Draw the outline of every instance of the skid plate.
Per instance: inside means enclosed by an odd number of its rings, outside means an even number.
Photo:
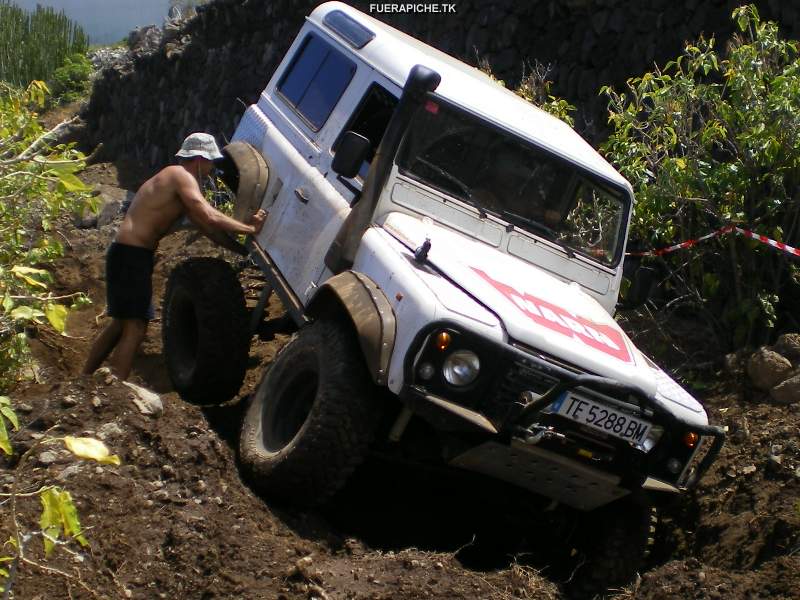
[[[627,495],[629,491],[619,486],[620,478],[603,472],[546,450],[513,439],[511,446],[494,442],[486,442],[455,457],[450,463],[455,466],[487,475],[507,482],[581,510],[592,510]]]

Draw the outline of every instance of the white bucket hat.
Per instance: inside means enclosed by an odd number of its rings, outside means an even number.
[[[190,158],[199,156],[211,160],[221,159],[223,156],[220,151],[213,136],[206,133],[193,133],[186,137],[180,149],[176,154],[177,157]]]

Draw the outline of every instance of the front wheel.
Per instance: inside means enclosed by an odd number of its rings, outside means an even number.
[[[280,352],[268,368],[253,398],[245,417],[240,439],[240,454],[242,462],[256,486],[266,494],[304,505],[320,504],[341,487],[355,468],[365,457],[379,417],[379,403],[353,331],[337,320],[319,320],[300,330]]]
[[[644,567],[653,545],[657,522],[657,513],[654,507],[624,499],[589,513],[582,513],[580,520],[579,543],[583,561],[574,574],[569,586],[574,598],[591,598],[607,589],[619,588],[631,582]]]

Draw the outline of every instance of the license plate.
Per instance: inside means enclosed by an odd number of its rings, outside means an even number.
[[[549,407],[552,412],[620,439],[641,445],[647,437],[651,427],[650,423],[588,398],[565,394]]]

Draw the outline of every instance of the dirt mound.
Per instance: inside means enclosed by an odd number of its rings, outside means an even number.
[[[69,251],[56,270],[57,285],[63,291],[86,290],[96,304],[70,316],[69,338],[44,334],[33,342],[39,381],[22,385],[13,396],[25,427],[14,442],[19,454],[34,445],[49,427],[52,434],[100,436],[123,461],[119,468],[74,461],[56,446],[34,450],[23,475],[26,493],[52,482],[72,491],[92,549],[75,556],[64,553],[46,562],[83,582],[23,564],[12,585],[17,598],[480,598],[561,598],[568,572],[549,562],[547,545],[529,534],[524,547],[510,541],[515,531],[501,528],[495,545],[474,541],[476,527],[494,523],[496,513],[473,488],[414,471],[408,476],[368,464],[348,489],[321,513],[273,505],[257,497],[240,479],[235,452],[243,404],[264,368],[291,333],[291,324],[273,298],[267,322],[252,345],[246,382],[238,400],[222,408],[202,409],[182,402],[172,390],[164,368],[160,340],[160,299],[168,271],[184,257],[197,254],[219,256],[224,253],[188,232],[164,240],[154,277],[157,314],[134,368],[134,380],[161,394],[165,411],[158,418],[141,414],[130,399],[131,390],[113,379],[77,376],[90,341],[102,324],[104,252],[114,229],[77,229],[67,222],[61,225]],[[727,381],[722,389],[737,389],[741,393],[714,393],[707,402],[716,421],[731,427],[730,441],[697,491],[665,510],[650,570],[620,598],[800,598],[800,403],[780,407],[769,403],[767,396]],[[133,166],[93,165],[84,176],[88,182],[122,187],[145,176]],[[40,507],[35,497],[19,498],[19,525],[35,531]],[[243,270],[243,282],[252,305],[262,284],[254,269]],[[31,558],[40,560],[40,539],[33,538],[27,549]],[[3,472],[1,493],[9,491],[10,471]],[[11,525],[5,512],[1,534],[8,537]]]

